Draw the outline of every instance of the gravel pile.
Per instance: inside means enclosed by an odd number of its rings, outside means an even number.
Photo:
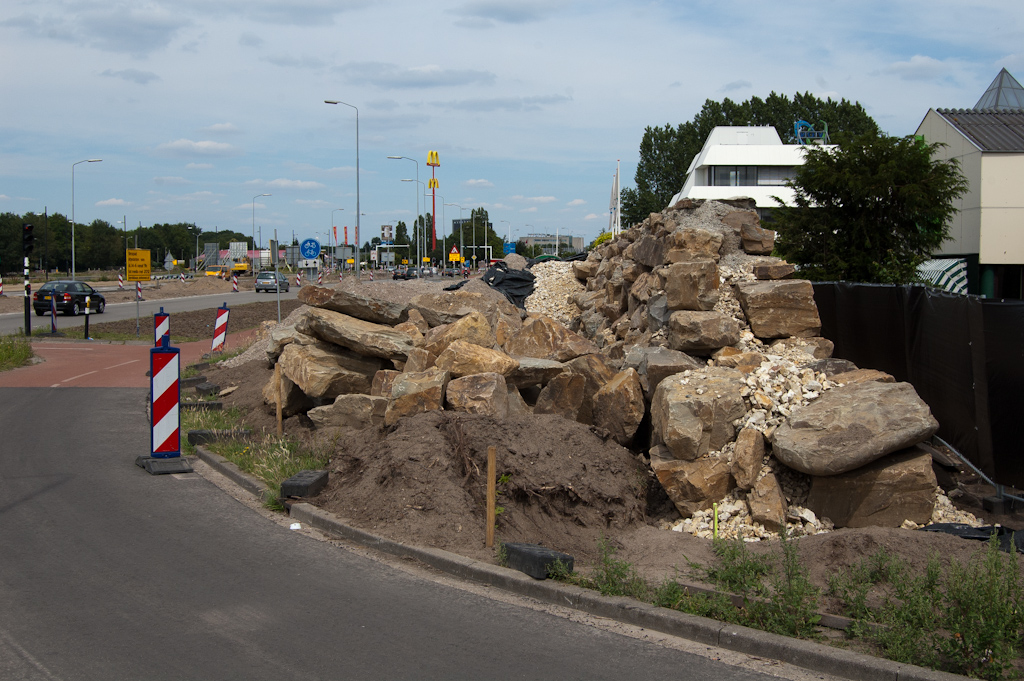
[[[528,313],[548,315],[567,327],[573,318],[580,314],[580,310],[572,301],[572,297],[579,292],[584,292],[585,288],[574,275],[571,262],[547,261],[534,265],[531,269],[536,278],[534,292],[525,300],[525,307]]]

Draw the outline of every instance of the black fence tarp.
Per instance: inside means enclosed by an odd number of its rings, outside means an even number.
[[[859,366],[886,371],[898,380],[910,382],[930,407],[940,425],[939,435],[996,482],[1024,489],[1024,379],[1024,302],[988,300],[977,296],[952,295],[921,286],[893,286],[826,282],[814,284],[815,297],[822,321],[822,335],[835,342],[835,356],[852,361]]]

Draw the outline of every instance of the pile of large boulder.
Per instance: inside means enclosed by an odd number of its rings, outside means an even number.
[[[339,290],[306,285],[298,295],[308,306],[295,323],[273,331],[267,357],[281,366],[280,398],[285,415],[304,413],[320,428],[358,428],[393,425],[404,416],[439,409],[492,415],[553,414],[592,425],[645,458],[675,507],[697,533],[712,506],[721,501],[727,518],[765,537],[787,525],[791,531],[814,532],[834,526],[889,525],[929,522],[935,505],[936,483],[929,454],[913,447],[931,436],[939,426],[910,385],[831,357],[832,343],[819,336],[820,324],[810,282],[792,278],[796,268],[770,255],[774,238],[745,203],[684,202],[631,228],[572,266],[584,290],[570,296],[577,313],[567,326],[545,314],[530,314],[498,296],[463,290],[418,296],[405,303],[390,303]],[[263,391],[267,403],[276,403],[279,389],[272,380]]]

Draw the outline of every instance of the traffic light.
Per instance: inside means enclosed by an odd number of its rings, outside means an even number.
[[[24,222],[23,227],[22,242],[24,255],[27,256],[32,253],[34,244],[34,234],[33,236],[34,225]]]

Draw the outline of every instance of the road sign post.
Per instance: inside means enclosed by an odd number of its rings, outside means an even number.
[[[180,437],[180,350],[169,345],[169,336],[163,336],[160,346],[150,349],[150,385],[151,445],[149,455],[137,457],[135,463],[153,475],[160,474],[193,472],[192,466],[181,456]]]
[[[138,338],[140,334],[140,326],[139,322],[140,316],[139,302],[141,299],[141,284],[142,280],[149,281],[151,274],[150,270],[151,260],[149,249],[126,249],[126,276],[127,280],[136,282],[136,301],[137,323],[136,334]]]

